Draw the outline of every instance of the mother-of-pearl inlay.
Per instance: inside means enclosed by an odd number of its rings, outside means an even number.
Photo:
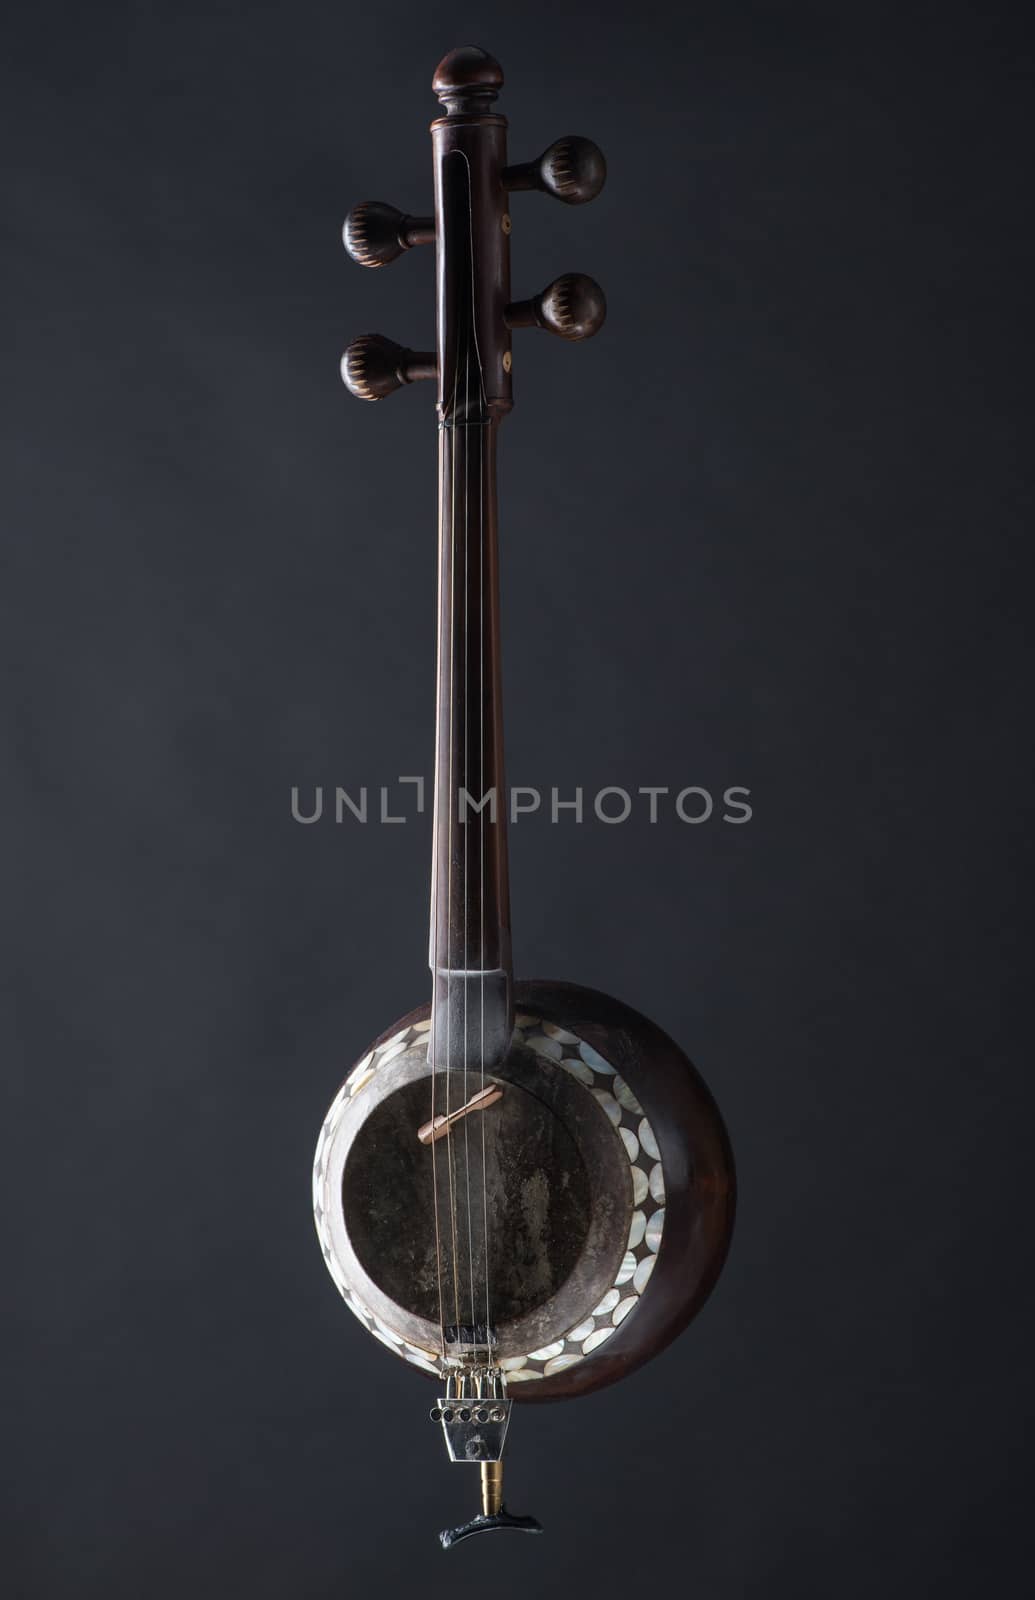
[[[614,1067],[596,1049],[567,1029],[520,1012],[515,1019],[514,1039],[560,1067],[588,1089],[613,1128],[631,1166],[633,1207],[627,1248],[612,1286],[589,1316],[584,1316],[561,1338],[535,1351],[501,1360],[507,1383],[534,1381],[565,1370],[596,1350],[634,1310],[649,1280],[661,1242],[665,1211],[664,1176],[656,1137],[640,1103]],[[428,1019],[402,1029],[356,1063],[331,1106],[318,1139],[313,1179],[315,1224],[328,1268],[347,1305],[370,1333],[420,1370],[438,1375],[441,1364],[437,1352],[407,1343],[378,1320],[348,1284],[334,1255],[324,1202],[340,1204],[340,1197],[325,1196],[326,1150],[344,1105],[363,1090],[380,1068],[429,1031]]]

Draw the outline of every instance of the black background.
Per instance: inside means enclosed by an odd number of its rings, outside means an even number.
[[[11,1041],[5,1050],[4,1579],[15,1597],[324,1597],[373,1592],[626,1595],[659,1585],[697,1596],[971,1596],[1026,1579],[1029,1268],[1017,1240],[1028,1146],[1026,895],[1022,431],[1030,389],[1020,325],[1031,282],[1030,59],[1019,7],[689,6],[209,3],[22,7],[4,38],[5,512],[2,631],[12,763],[6,831]],[[348,204],[372,194],[419,212],[430,202],[430,73],[445,48],[480,42],[503,60],[514,160],[573,130],[598,138],[611,163],[605,195],[585,211],[516,198],[513,272],[521,294],[576,267],[598,275],[610,296],[606,331],[584,348],[521,335],[501,463],[508,768],[515,784],[750,787],[751,822],[521,823],[512,837],[516,968],[613,990],[685,1043],[724,1106],[739,1160],[742,1208],[733,1253],[715,1297],[683,1340],[628,1383],[580,1403],[522,1411],[513,1428],[509,1500],[547,1523],[542,1540],[479,1541],[445,1558],[433,1535],[473,1507],[474,1483],[448,1467],[424,1412],[429,1390],[356,1327],[324,1271],[311,1228],[308,1167],[323,1110],[365,1042],[424,997],[428,818],[393,827],[292,821],[290,786],[375,786],[431,769],[435,428],[428,389],[363,408],[339,386],[339,350],[368,326],[420,347],[433,340],[430,254],[366,275],[345,260],[337,233]]]

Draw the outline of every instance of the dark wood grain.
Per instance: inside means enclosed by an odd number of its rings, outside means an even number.
[[[511,967],[504,783],[499,625],[496,458],[498,425],[511,406],[510,333],[503,315],[510,296],[509,235],[501,174],[506,164],[506,120],[490,108],[503,73],[483,51],[454,51],[439,67],[434,84],[447,112],[433,123],[437,300],[439,455],[439,602],[433,887],[430,959],[433,975],[432,1057],[440,1067],[455,1068],[476,1050],[489,1070],[507,1054],[512,1028]]]

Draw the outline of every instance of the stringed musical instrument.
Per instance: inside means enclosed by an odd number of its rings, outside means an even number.
[[[533,163],[508,164],[505,119],[495,108],[503,71],[483,50],[463,47],[441,60],[432,84],[444,110],[433,123],[434,215],[418,218],[376,201],[355,206],[343,229],[347,251],[363,267],[382,267],[418,245],[435,243],[438,336],[435,352],[415,352],[374,334],[353,341],[341,363],[350,393],[371,402],[419,380],[436,381],[439,434],[438,644],[429,1002],[396,1020],[355,1063],[331,1106],[319,1136],[314,1175],[315,1218],[325,1261],[344,1299],[367,1330],[436,1385],[432,1412],[451,1460],[480,1467],[483,1510],[470,1522],[440,1535],[446,1547],[473,1533],[540,1525],[507,1512],[502,1501],[502,1456],[513,1403],[577,1397],[622,1378],[668,1344],[697,1313],[720,1273],[734,1221],[734,1171],[729,1143],[717,1106],[689,1059],[660,1029],[616,999],[564,982],[512,981],[499,639],[496,461],[499,424],[512,407],[512,331],[535,326],[573,341],[593,336],[605,321],[605,295],[586,275],[564,275],[533,299],[512,300],[510,288],[510,194],[537,189],[571,205],[591,201],[606,181],[605,157],[587,138],[562,137]]]

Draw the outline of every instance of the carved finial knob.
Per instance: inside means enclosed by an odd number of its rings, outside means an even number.
[[[490,55],[479,47],[465,46],[450,51],[439,63],[433,78],[433,90],[450,114],[482,109],[495,100],[504,80],[501,65]]]
[[[342,379],[353,396],[364,401],[375,401],[385,397],[406,384],[436,376],[436,358],[434,353],[419,353],[404,347],[379,334],[367,334],[359,337],[349,345],[341,360]]]
[[[569,135],[555,141],[543,154],[536,163],[539,187],[562,202],[574,205],[586,203],[595,198],[603,188],[607,174],[606,161],[602,151],[593,141],[579,136]]]
[[[555,280],[542,293],[530,300],[512,304],[506,308],[505,319],[510,327],[538,326],[568,340],[576,341],[592,337],[604,323],[606,316],[606,301],[603,290],[593,279],[584,274],[566,274]]]

